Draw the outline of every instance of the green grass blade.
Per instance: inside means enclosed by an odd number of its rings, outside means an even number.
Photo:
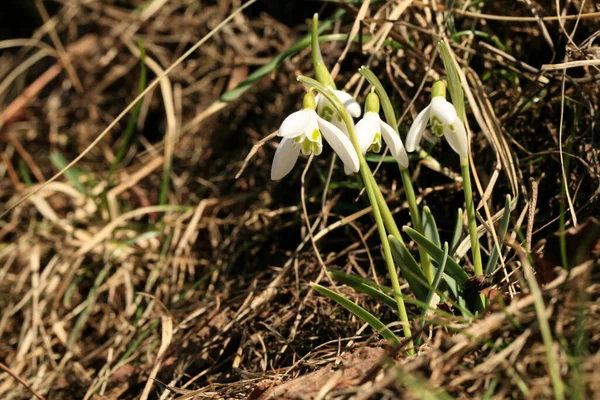
[[[443,249],[443,254],[441,262],[440,262],[430,289],[424,302],[431,308],[431,303],[434,294],[435,294],[440,283],[447,263],[449,250],[447,241],[446,243],[445,241]],[[426,314],[427,310],[423,308],[422,315],[424,317]],[[426,320],[423,319],[421,327]]]
[[[358,276],[347,274],[339,270],[330,270],[330,273],[335,280],[351,287],[360,292],[359,289],[354,288],[354,282],[363,286],[368,286],[385,294],[393,294],[393,288],[383,285],[378,285],[374,282]],[[426,303],[408,295],[402,295],[403,300],[407,303],[414,305],[423,309],[429,309],[434,313],[445,319],[456,320],[457,317],[445,311],[428,307]],[[460,310],[460,306],[455,304],[452,300],[448,299],[449,302]],[[473,316],[467,310],[465,313],[466,318],[470,318]],[[384,303],[395,309],[395,304],[388,304],[387,298]],[[366,291],[362,293],[369,294]],[[394,301],[393,297],[388,297],[390,298]]]
[[[395,311],[397,306],[395,299],[377,288],[379,287],[376,283],[362,278],[358,276],[350,275],[338,270],[329,270],[331,277],[336,281],[351,287],[358,292],[366,294],[372,297],[376,300],[385,304]],[[392,289],[388,287],[388,293],[392,293]]]
[[[75,167],[73,167],[63,173],[66,177],[81,194],[87,195],[86,189],[83,184],[79,180],[80,176],[84,175],[84,172]],[[57,170],[62,170],[68,163],[59,151],[54,151],[49,155],[49,159]]]
[[[441,263],[443,255],[443,250],[430,241],[425,237],[410,227],[404,226],[404,232],[420,246],[422,246],[429,255],[435,260],[438,265]],[[460,284],[465,282],[470,278],[467,274],[452,257],[448,257],[446,269],[448,275]]]
[[[20,175],[22,179],[26,186],[31,186],[33,182],[29,169],[23,159],[19,158],[18,163],[18,167]]]
[[[276,70],[282,62],[291,56],[311,45],[311,34],[309,33],[286,50],[275,57],[268,63],[262,66],[253,72],[242,82],[235,88],[226,92],[220,97],[219,101],[224,102],[230,102],[235,100],[247,91],[258,80]],[[336,20],[346,12],[340,9],[334,13],[331,17],[323,21],[318,28],[318,33],[321,33]],[[335,40],[347,40],[348,36],[346,33],[341,35],[325,35],[319,37],[319,42],[323,42]]]
[[[436,245],[436,246],[441,247],[441,243],[437,226],[435,219],[428,206],[424,206],[422,214],[423,228],[423,232],[424,236]]]
[[[563,400],[565,397],[565,387],[561,377],[560,369],[561,365],[555,356],[554,347],[554,342],[552,337],[550,325],[546,314],[546,310],[541,290],[531,264],[529,263],[528,256],[524,251],[519,251],[519,256],[523,269],[525,277],[533,297],[534,307],[536,314],[542,339],[544,344],[549,372],[554,392],[554,398],[557,400]]]
[[[487,263],[485,270],[484,269],[485,274],[490,274],[496,267],[502,247],[503,241],[507,231],[510,220],[511,211],[510,206],[511,200],[511,196],[507,194],[505,202],[504,214],[500,223],[497,238],[498,236],[499,247],[494,245]]]
[[[439,48],[440,56],[442,60],[447,74],[448,84],[448,89],[453,103],[457,111],[458,116],[463,120],[465,115],[464,98],[464,94],[462,89],[459,75],[455,64],[450,53],[449,47],[445,41],[441,40],[439,43]]]
[[[322,295],[334,301],[349,311],[362,320],[368,323],[368,324],[385,338],[389,340],[396,345],[400,345],[401,343],[400,339],[384,324],[376,317],[360,306],[339,294],[331,290],[316,283],[311,282],[310,284],[312,288]]]
[[[404,244],[390,234],[388,238],[394,260],[401,270],[402,274],[409,284],[411,290],[419,300],[423,300],[426,298],[428,291],[427,287],[423,284],[428,281],[423,272],[414,258]]]
[[[121,144],[113,162],[110,167],[107,180],[110,183],[112,176],[123,159],[131,144],[138,118],[141,108],[142,102],[140,99],[131,112],[126,129],[123,134]],[[140,51],[140,77],[138,82],[137,95],[141,94],[146,89],[147,81],[147,75],[145,61],[145,50],[140,40],[136,41]]]
[[[462,221],[463,217],[463,212],[461,208],[459,208],[458,211],[457,215],[457,219],[453,235],[450,248],[450,254],[453,254],[456,250],[460,242],[462,236],[463,230],[463,225]]]

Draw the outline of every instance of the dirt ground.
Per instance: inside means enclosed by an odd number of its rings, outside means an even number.
[[[600,8],[585,0],[474,1],[329,1],[157,0],[7,0],[0,5],[0,399],[435,399],[600,398],[600,175],[599,150]],[[464,71],[473,168],[473,181],[484,259],[488,260],[507,194],[511,196],[511,215],[498,270],[469,282],[474,293],[481,292],[492,302],[482,315],[467,321],[449,304],[438,304],[441,313],[420,318],[418,306],[408,303],[414,334],[421,341],[416,355],[407,355],[406,342],[394,347],[351,313],[311,289],[310,281],[333,287],[326,270],[335,269],[390,285],[367,197],[327,149],[309,164],[302,157],[291,174],[281,181],[270,181],[271,164],[278,140],[274,136],[284,118],[300,107],[305,88],[295,80],[299,74],[313,76],[310,45],[306,38],[314,12],[323,20],[322,52],[339,85],[363,102],[370,89],[356,71],[367,64],[381,80],[395,105],[402,135],[429,99],[431,84],[445,74],[435,46],[445,36]],[[458,158],[442,140],[426,135],[427,158],[411,157],[410,168],[419,204],[430,207],[443,240],[451,241],[458,209],[465,205]],[[411,224],[400,175],[394,163],[383,162],[375,175],[399,226]],[[395,332],[401,332],[395,311],[339,282],[334,289],[377,316]],[[473,276],[469,250],[459,247],[457,256]],[[533,266],[541,293],[524,272]],[[368,159],[374,170],[381,156]],[[355,26],[360,33],[347,39]]]

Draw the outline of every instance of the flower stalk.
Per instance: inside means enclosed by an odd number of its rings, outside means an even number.
[[[397,134],[400,135],[397,127],[397,123],[392,104],[387,93],[379,80],[368,67],[362,66],[359,71],[369,82],[373,87],[378,95],[382,106],[387,123],[394,128]],[[414,189],[408,169],[398,165],[401,175],[403,185],[409,208],[411,219],[414,227],[419,233],[424,234],[419,209],[417,203]],[[419,245],[419,254],[423,271],[429,283],[433,283],[434,275],[433,266],[428,254]],[[402,240],[399,233],[397,239]]]
[[[308,85],[326,98],[331,103],[342,118],[347,127],[350,139],[358,155],[359,159],[360,167],[359,171],[361,174],[368,198],[371,204],[375,221],[383,248],[384,256],[390,277],[399,315],[403,325],[404,336],[408,338],[412,336],[406,308],[403,299],[398,277],[386,231],[384,221],[375,190],[376,185],[374,178],[364,157],[361,152],[359,143],[354,128],[354,124],[346,110],[332,90],[311,78],[299,76],[297,80]],[[413,352],[413,345],[411,340],[410,351]]]
[[[469,233],[471,240],[471,247],[473,259],[474,271],[475,275],[483,275],[483,271],[481,255],[479,241],[477,231],[477,224],[475,215],[474,206],[471,183],[469,161],[467,157],[461,157],[460,160],[461,169],[463,180],[463,186],[468,222]]]
[[[477,231],[477,227],[471,182],[468,149],[467,144],[467,154],[460,156],[461,171],[463,179],[463,186],[467,215],[469,232],[471,243],[471,248],[475,275],[483,275],[483,270],[480,246]],[[442,40],[439,44],[439,51],[446,70],[450,95],[457,112],[458,117],[463,125],[465,120],[464,95],[461,85],[457,67],[453,59],[446,42]],[[484,305],[486,302],[484,294],[480,296]]]

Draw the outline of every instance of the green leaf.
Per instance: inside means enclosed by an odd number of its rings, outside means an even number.
[[[86,195],[86,189],[83,184],[79,181],[79,177],[86,174],[83,171],[75,167],[73,167],[64,172],[66,177],[80,193]],[[61,153],[55,150],[49,156],[50,160],[56,169],[61,170],[65,167],[68,163]]]
[[[453,60],[447,43],[442,39],[439,43],[439,51],[446,71],[448,82],[448,89],[450,93],[451,99],[457,111],[458,116],[463,121],[465,116],[464,107],[464,94],[462,89],[457,67]]]
[[[401,270],[403,276],[409,284],[411,290],[419,300],[423,300],[426,298],[428,290],[425,284],[427,280],[423,272],[414,258],[404,244],[390,234],[388,238],[394,260]]]
[[[338,282],[349,286],[358,292],[366,294],[383,303],[390,307],[392,310],[397,311],[397,304],[394,298],[383,292],[392,293],[392,288],[377,285],[376,283],[358,276],[347,274],[339,270],[329,270],[330,274],[333,279]]]
[[[392,156],[387,156],[383,157],[382,155],[378,154],[370,153],[365,154],[365,159],[370,162],[375,162],[392,163],[396,164],[397,163],[396,159]]]
[[[366,66],[359,67],[359,73],[364,76],[367,81],[372,85],[380,99],[380,103],[386,119],[386,121],[399,135],[395,114],[392,103],[390,100],[388,95],[380,81],[374,73]]]
[[[458,209],[458,210],[456,223],[450,247],[451,249],[450,254],[454,253],[460,242],[462,235],[463,229],[463,225],[462,221],[463,217],[463,212],[461,208]]]
[[[436,246],[441,247],[441,243],[436,223],[434,217],[431,212],[428,206],[424,206],[422,214],[423,228],[423,233],[425,237],[436,245]]]
[[[437,246],[412,228],[405,226],[403,231],[410,237],[420,246],[422,246],[437,264],[440,265],[443,255],[443,250],[438,246]],[[470,278],[467,274],[452,257],[448,257],[446,268],[448,275],[460,284],[465,282]]]
[[[431,308],[431,302],[435,293],[436,292],[444,272],[447,263],[448,257],[448,251],[449,251],[447,242],[445,242],[443,249],[443,254],[441,262],[440,262],[430,289],[424,302]],[[427,309],[423,309],[422,314],[423,317],[427,314]],[[423,318],[421,326],[422,327],[425,321]]]
[[[510,220],[511,210],[511,196],[507,194],[505,202],[504,213],[501,221],[499,227],[497,234],[499,247],[494,244],[494,246],[490,254],[485,270],[485,274],[490,274],[496,267],[498,261],[499,255],[502,250],[502,246],[504,238],[506,234]]]
[[[122,136],[121,143],[114,160],[110,167],[107,180],[110,184],[113,175],[119,165],[125,156],[131,145],[141,108],[142,104],[142,99],[135,104],[135,105],[130,115],[127,126]],[[146,89],[147,81],[147,74],[145,62],[145,50],[140,40],[137,40],[137,44],[140,52],[140,77],[138,81],[137,95],[141,94]]]
[[[385,338],[393,342],[394,345],[400,345],[401,343],[400,339],[384,324],[377,318],[366,310],[350,300],[335,292],[312,281],[310,284],[312,288],[322,295],[334,301],[349,311],[362,320],[368,323],[368,324]]]

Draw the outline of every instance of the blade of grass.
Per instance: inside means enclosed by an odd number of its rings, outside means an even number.
[[[331,290],[316,283],[312,282],[310,284],[312,288],[322,295],[334,301],[349,311],[362,320],[368,323],[368,324],[385,338],[389,340],[395,345],[400,345],[401,343],[400,339],[384,324],[380,320],[363,308],[339,294]]]
[[[503,239],[507,233],[508,227],[510,220],[511,210],[510,208],[511,196],[507,194],[505,202],[504,214],[500,223],[498,232],[499,246],[494,245],[487,263],[485,270],[484,269],[485,274],[489,274],[495,270],[498,261],[499,255],[502,250]]]
[[[33,182],[32,179],[31,175],[28,168],[26,164],[23,160],[19,158],[18,163],[18,168],[22,179],[26,186],[31,186]]]
[[[546,312],[543,296],[532,267],[530,263],[527,254],[521,249],[517,250],[523,268],[524,274],[534,300],[534,307],[538,321],[541,334],[545,349],[547,360],[547,365],[552,383],[555,400],[563,400],[565,397],[565,388],[560,373],[560,365],[555,355],[554,344]]]
[[[428,206],[424,206],[422,215],[423,227],[423,235],[437,246],[441,248],[441,243],[437,226],[435,219]]]
[[[458,211],[457,215],[457,219],[453,235],[451,243],[451,249],[450,254],[453,254],[458,246],[460,242],[462,236],[463,228],[462,217],[463,219],[463,212],[461,208],[459,208]]]
[[[384,285],[378,285],[374,282],[355,275],[350,275],[338,270],[330,270],[333,279],[349,286],[360,292],[360,289],[353,286],[356,285],[362,287],[367,286],[384,293],[384,294],[393,293],[393,289]],[[402,295],[405,302],[409,304],[412,304],[423,309],[428,309],[427,304],[424,302],[407,295]],[[455,321],[459,318],[452,314],[439,309],[429,308],[429,310],[441,317]],[[390,305],[386,299],[385,304],[395,309],[395,305]],[[447,299],[450,303],[458,308],[450,299]],[[469,319],[473,316],[467,313]],[[361,292],[361,293],[370,294],[366,292]]]
[[[85,173],[77,168],[71,168],[64,173],[66,177],[81,194],[87,195],[86,189],[83,184],[79,181],[79,177]],[[57,170],[62,170],[68,164],[66,160],[59,151],[54,151],[49,155],[49,159]]]
[[[443,255],[443,250],[418,232],[409,227],[405,226],[403,231],[416,242],[419,246],[424,248],[427,253],[440,265]],[[448,257],[446,269],[449,276],[456,280],[459,284],[463,284],[470,278],[467,274],[452,257]]]
[[[396,303],[395,299],[378,289],[375,283],[357,276],[347,274],[338,270],[330,270],[329,273],[334,280],[342,284],[348,285],[357,291],[368,295],[390,307],[392,310],[396,310]],[[392,288],[388,288],[388,293],[392,293]]]
[[[110,185],[113,174],[123,159],[131,144],[137,123],[142,104],[141,98],[135,105],[131,112],[126,128],[123,134],[121,143],[114,160],[110,167],[107,179]],[[138,82],[137,97],[146,89],[147,81],[147,76],[145,60],[145,50],[140,40],[138,38],[137,43],[140,53],[140,77]]]
[[[388,238],[391,248],[393,257],[396,263],[399,267],[404,277],[407,281],[412,291],[418,299],[423,300],[426,298],[428,290],[423,284],[423,282],[427,282],[427,279],[416,261],[404,244],[393,236],[389,234]]]
[[[447,241],[446,243],[445,241],[443,249],[443,254],[442,259],[439,265],[435,275],[434,280],[425,300],[425,302],[431,309],[431,303],[433,296],[436,292],[444,272],[447,263],[448,257],[448,252],[449,250]],[[425,317],[426,313],[426,308],[422,312],[422,317]],[[423,327],[425,320],[423,319],[421,323],[421,327]]]

